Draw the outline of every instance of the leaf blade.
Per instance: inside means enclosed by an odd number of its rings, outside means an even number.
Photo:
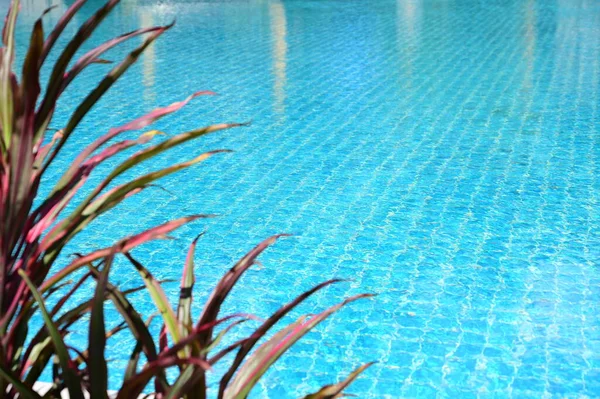
[[[376,362],[369,362],[359,367],[350,373],[349,376],[339,383],[325,386],[318,391],[312,394],[307,395],[302,399],[331,399],[339,397],[348,386],[362,373]]]
[[[136,269],[142,278],[151,297],[155,305],[159,311],[163,319],[165,325],[175,343],[179,342],[181,338],[180,332],[181,332],[180,324],[170,303],[169,302],[165,293],[161,286],[148,270],[138,261],[127,252],[123,253]]]
[[[18,393],[25,399],[41,399],[41,396],[39,395],[32,389],[26,385],[16,376],[9,370],[5,368],[1,363],[0,365],[0,375],[9,382]]]
[[[231,379],[247,355],[255,345],[273,326],[302,302],[320,290],[330,285],[343,281],[340,279],[331,279],[320,284],[303,293],[290,302],[279,309],[273,314],[260,326],[253,333],[241,346],[236,356],[228,370],[223,376],[219,384],[219,392],[220,398],[224,393]]]
[[[193,241],[189,248],[185,263],[180,286],[180,292],[178,306],[177,315],[182,327],[182,336],[188,335],[192,328],[192,324],[191,307],[193,299],[192,292],[195,281],[194,270],[194,256],[197,243],[202,234],[199,234]]]
[[[0,68],[0,121],[2,128],[2,140],[0,140],[2,144],[2,150],[9,149],[12,132],[13,115],[14,111],[13,104],[13,75],[11,71],[15,56],[14,52],[15,44],[14,36],[17,17],[20,5],[19,0],[15,0],[10,4],[3,31],[3,41],[4,47],[0,50],[2,55],[1,60],[2,64]]]
[[[93,299],[90,319],[89,334],[89,357],[93,360],[89,363],[90,391],[90,399],[107,399],[108,375],[105,357],[106,336],[104,318],[104,308],[105,294],[108,281],[108,277],[113,260],[114,253],[108,256],[104,263],[104,268],[97,279],[96,291]]]
[[[27,275],[23,270],[19,270],[18,273],[27,285],[32,295],[38,303],[39,308],[53,343],[62,370],[64,375],[64,379],[68,389],[70,397],[73,399],[84,399],[84,397],[81,386],[77,377],[70,365],[70,356],[61,335],[56,328],[44,304],[43,299],[37,289],[29,279]]]
[[[59,283],[72,273],[77,270],[92,262],[107,256],[115,249],[119,253],[124,253],[146,242],[161,238],[166,234],[188,223],[201,218],[213,217],[211,215],[193,215],[170,221],[140,233],[121,240],[114,246],[104,248],[93,252],[85,256],[79,258],[73,261],[51,277],[42,283],[40,290],[42,293],[46,292],[49,288]]]
[[[286,334],[282,337],[282,333],[279,333],[259,347],[256,352],[252,355],[240,369],[231,384],[224,393],[224,399],[244,399],[262,376],[274,362],[278,360],[290,347],[308,332],[321,322],[330,316],[335,312],[347,304],[360,299],[373,296],[372,294],[361,294],[349,298],[340,303],[329,308],[305,321],[301,319],[300,322],[293,323],[285,329]],[[294,327],[289,329],[290,326]]]

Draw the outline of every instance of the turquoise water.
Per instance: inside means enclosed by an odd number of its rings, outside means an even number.
[[[263,264],[246,275],[225,308],[264,316],[309,287],[332,276],[352,279],[310,300],[300,311],[314,312],[353,294],[368,291],[381,294],[374,300],[353,304],[322,325],[279,362],[254,391],[255,398],[294,398],[341,377],[363,361],[380,361],[348,390],[362,398],[589,398],[600,397],[600,214],[597,201],[600,194],[600,4],[595,0],[502,1],[446,0],[124,1],[94,40],[177,18],[177,26],[164,36],[85,121],[59,166],[68,165],[70,154],[105,130],[158,105],[166,105],[202,88],[217,91],[220,96],[200,99],[157,126],[169,134],[214,122],[253,120],[251,127],[219,133],[167,155],[147,170],[188,158],[206,149],[229,148],[236,151],[162,181],[163,190],[149,190],[98,221],[67,252],[90,250],[173,217],[198,212],[221,214],[219,218],[187,226],[175,234],[176,240],[147,245],[134,252],[158,278],[178,278],[189,241],[200,231],[208,231],[198,244],[196,297],[203,299],[225,269],[255,244],[273,233],[290,232],[296,236],[282,240],[261,258]],[[111,385],[117,388],[131,342],[121,337],[110,343]],[[61,105],[68,111],[107,68],[99,65],[88,72]],[[118,266],[112,279],[125,287],[140,283],[139,276],[124,263]],[[43,7],[42,1],[29,1],[24,4],[22,21],[31,23]],[[133,300],[148,315],[154,307],[142,293]],[[83,330],[72,334],[74,344],[82,344],[87,336]],[[165,285],[174,301],[177,296],[177,282]],[[19,43],[27,42],[26,24],[19,29]]]

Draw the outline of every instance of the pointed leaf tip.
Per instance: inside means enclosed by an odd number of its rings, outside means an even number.
[[[194,93],[193,93],[192,97],[194,98],[203,95],[209,95],[214,96],[218,95],[218,93],[208,90],[201,90],[203,91],[198,91]]]
[[[350,394],[344,394],[343,391],[350,385],[351,385],[358,376],[368,368],[378,362],[369,362],[357,368],[353,371],[342,381],[336,384],[328,385],[321,388],[318,392],[306,396],[302,399],[331,399],[338,398],[344,396],[355,396]]]
[[[196,244],[201,237],[206,234],[206,231],[204,231],[200,233],[194,238],[193,243],[194,244]]]
[[[59,6],[57,5],[51,5],[43,11],[41,17],[43,17]]]

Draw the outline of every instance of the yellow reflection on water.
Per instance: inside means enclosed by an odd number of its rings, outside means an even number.
[[[410,84],[413,73],[413,59],[418,49],[422,15],[422,5],[421,0],[397,0],[396,5],[396,42],[399,56],[404,59],[404,66],[406,69],[406,75],[404,78]]]
[[[285,92],[286,78],[286,60],[288,47],[286,39],[287,33],[287,23],[284,4],[280,1],[270,3],[269,9],[270,23],[273,39],[273,45],[272,50],[273,60],[274,82],[273,92],[274,96],[273,111],[284,115],[285,111],[285,100],[286,96]]]
[[[156,94],[154,89],[155,79],[155,53],[154,42],[145,51],[142,57],[142,66],[143,76],[142,83],[144,87],[143,97],[146,103],[154,104],[156,100]],[[153,13],[143,7],[138,7],[140,23],[140,26],[145,27],[155,26],[155,23]]]
[[[528,0],[525,5],[525,37],[524,35],[525,45],[524,58],[526,62],[527,66],[525,73],[524,82],[523,87],[532,88],[532,78],[534,66],[534,59],[536,43],[536,21],[535,0]]]
[[[403,25],[402,34],[407,35],[411,42],[415,40],[419,33],[420,22],[422,9],[422,5],[420,0],[397,0],[398,14]]]

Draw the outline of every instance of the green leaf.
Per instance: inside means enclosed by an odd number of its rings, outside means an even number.
[[[23,358],[28,359],[21,369],[22,373],[31,365],[26,377],[26,383],[32,384],[38,379],[49,360],[52,354],[51,348],[40,348],[43,349],[37,359],[32,358],[33,349],[40,343],[45,341],[47,336],[47,332],[45,328],[41,328],[32,340],[29,345],[35,345],[35,347],[30,347]],[[55,323],[62,332],[91,311],[93,299],[90,299],[72,308],[65,312],[57,319]],[[145,289],[145,286],[132,288],[122,292],[123,296]],[[105,296],[105,300],[109,299],[108,292]]]
[[[315,393],[307,395],[302,399],[332,399],[340,397],[345,389],[363,372],[369,367],[375,363],[371,362],[361,366],[353,371],[345,380],[339,383],[325,386]]]
[[[174,342],[177,343],[181,338],[180,332],[181,328],[179,321],[175,315],[175,313],[164,292],[160,284],[142,264],[133,258],[130,254],[126,252],[125,255],[127,258],[134,266],[141,276],[154,303],[158,310],[159,310],[165,325]]]
[[[125,322],[121,322],[121,323],[105,333],[105,340],[107,340],[124,330],[128,328],[126,323]],[[90,358],[90,352],[89,350],[85,350],[82,354],[83,355],[78,357],[74,360],[78,363],[76,364],[80,365],[87,361],[85,360]],[[106,363],[110,362],[106,359]]]
[[[59,331],[58,331],[45,307],[42,297],[28,277],[25,271],[19,270],[18,272],[29,288],[32,294],[39,306],[44,322],[52,340],[63,374],[64,379],[71,399],[84,399],[84,397],[79,379],[74,370],[72,369],[70,364],[71,360],[67,348]]]
[[[205,305],[196,327],[198,329],[203,325],[209,325],[217,320],[222,305],[225,300],[239,279],[255,262],[258,256],[279,238],[288,235],[284,234],[272,236],[261,242],[235,264],[222,278],[212,292]],[[201,348],[208,347],[213,339],[213,328],[208,328],[200,334],[198,342]],[[196,389],[202,390],[206,386],[206,382],[203,376],[200,376]]]
[[[253,265],[258,256],[278,239],[288,235],[284,234],[272,236],[264,240],[238,261],[222,278],[212,292],[197,323],[196,329],[203,325],[208,325],[217,319],[221,306],[243,273]],[[203,335],[200,342],[202,346],[207,346],[212,339],[212,329],[207,329]]]
[[[137,374],[130,379],[122,386],[117,395],[117,399],[128,399],[135,398],[140,394],[151,378],[155,376],[159,373],[163,373],[166,369],[174,366],[178,366],[186,368],[190,366],[200,367],[205,370],[210,369],[210,365],[203,360],[191,357],[181,358],[174,356],[167,357],[160,357],[158,360],[148,363],[141,372]]]
[[[107,288],[109,295],[117,310],[121,315],[127,324],[136,341],[142,345],[142,349],[149,362],[157,361],[158,357],[156,347],[153,338],[148,329],[148,327],[143,321],[141,317],[124,295],[118,288],[108,284]],[[163,369],[157,370],[155,374],[157,378],[157,384],[164,387],[168,386],[167,380]]]
[[[83,210],[82,214],[85,218],[86,222],[78,226],[74,231],[75,233],[82,229],[87,224],[87,220],[92,221],[91,216],[95,218],[98,215],[107,211],[119,203],[131,193],[135,191],[143,188],[157,180],[168,175],[189,167],[205,160],[218,153],[231,152],[228,150],[217,150],[204,153],[191,160],[162,169],[136,178],[129,182],[116,187],[94,201],[87,207]]]
[[[149,229],[141,233],[123,239],[113,246],[97,250],[82,257],[78,258],[60,270],[50,278],[46,279],[39,289],[43,294],[49,289],[59,283],[74,272],[94,261],[106,257],[115,250],[120,253],[127,252],[137,246],[150,241],[162,238],[167,234],[183,225],[200,218],[205,218],[212,217],[212,215],[193,215],[169,221],[161,225]],[[51,258],[46,261],[51,265]]]
[[[45,42],[41,61],[43,62],[50,51],[54,45],[56,41],[60,36],[64,30],[66,26],[81,7],[85,4],[86,0],[76,0],[69,7],[62,15],[48,36]],[[53,8],[49,8],[43,13],[45,14]]]
[[[161,35],[173,25],[162,27],[151,34],[145,39],[141,45],[128,54],[126,58],[112,69],[104,78],[95,89],[94,88],[78,106],[67,123],[63,131],[63,140],[59,141],[49,156],[42,169],[42,175],[58,154],[73,132],[87,113],[116,81],[134,64],[146,48]],[[36,130],[45,129],[48,116],[50,115],[62,83],[63,75],[68,63],[72,56],[73,50],[77,49],[81,43],[77,43],[73,44],[73,49],[69,49],[73,40],[65,50],[64,54],[69,50],[64,59],[62,55],[55,67],[49,83],[45,98],[41,105],[38,114],[41,116],[36,121]],[[97,13],[108,12],[119,1],[117,0],[111,0]],[[82,34],[83,41],[92,33],[87,31]],[[103,13],[100,18],[105,18]]]
[[[192,293],[195,280],[194,271],[194,257],[196,245],[198,240],[202,234],[195,238],[189,248],[181,280],[179,301],[178,305],[177,316],[182,327],[182,336],[188,335],[193,327],[192,323],[191,308],[193,298]]]
[[[18,0],[14,0],[9,9],[3,32],[3,42],[4,46],[0,50],[0,124],[2,128],[2,133],[0,142],[2,153],[9,148],[12,135],[14,106],[13,99],[13,81],[15,81],[14,75],[12,69],[15,53],[15,44],[14,35],[17,17],[20,5]]]
[[[36,115],[36,124],[35,129],[40,136],[46,128],[51,117],[61,92],[62,85],[67,68],[73,57],[79,49],[93,33],[102,21],[119,2],[121,0],[109,0],[81,25],[79,29],[76,33],[66,45],[60,55],[54,63],[52,71],[50,75],[43,100]],[[72,5],[58,22],[44,44],[44,50],[42,54],[42,62],[44,61],[50,50],[62,32],[68,22],[82,5],[83,1],[74,1],[76,2]]]
[[[222,397],[225,390],[231,379],[248,354],[259,340],[278,322],[301,303],[315,293],[329,285],[343,281],[339,279],[333,279],[324,282],[303,293],[287,304],[283,306],[274,313],[260,326],[252,334],[241,346],[236,356],[228,370],[221,379],[219,386],[219,397]]]
[[[227,124],[217,124],[182,133],[172,137],[158,144],[143,150],[135,154],[116,167],[107,178],[108,182],[135,166],[165,151],[195,138],[218,131],[235,127],[245,126],[247,124],[239,123],[231,123]],[[107,186],[104,182],[102,186]]]
[[[359,299],[374,296],[371,294],[361,294],[347,299],[341,303],[331,307],[321,313],[306,319],[302,318],[287,327],[275,335],[257,349],[240,369],[232,382],[224,394],[224,399],[245,399],[258,381],[271,366],[276,361],[294,344],[302,337],[317,325],[342,307],[349,303]]]
[[[34,344],[31,348],[30,354],[25,358],[27,359],[25,364],[24,371],[30,365],[36,366],[40,364],[38,361],[44,352],[47,352],[47,350],[52,344],[51,337],[47,337],[41,341]],[[29,382],[33,383],[32,381]]]
[[[106,336],[104,318],[104,304],[109,272],[113,261],[114,254],[110,254],[106,259],[104,267],[97,280],[96,290],[92,304],[89,332],[89,357],[92,361],[89,364],[90,388],[91,399],[103,399],[107,398],[108,380],[107,368],[105,354]]]
[[[126,368],[123,379],[124,382],[133,377],[137,373],[137,369],[139,361],[139,358],[143,348],[143,340],[138,339],[134,348],[131,355]],[[158,314],[158,313],[150,316],[145,324],[147,329],[152,321]]]
[[[32,389],[26,385],[16,376],[9,370],[7,370],[4,366],[0,364],[0,375],[10,383],[19,394],[19,398],[26,399],[41,399],[41,397]]]
[[[184,397],[185,393],[185,388],[196,372],[198,371],[205,374],[205,370],[201,368],[197,368],[193,366],[189,366],[182,370],[175,382],[170,388],[165,397],[165,399],[178,399]],[[195,393],[200,394],[199,391]]]

